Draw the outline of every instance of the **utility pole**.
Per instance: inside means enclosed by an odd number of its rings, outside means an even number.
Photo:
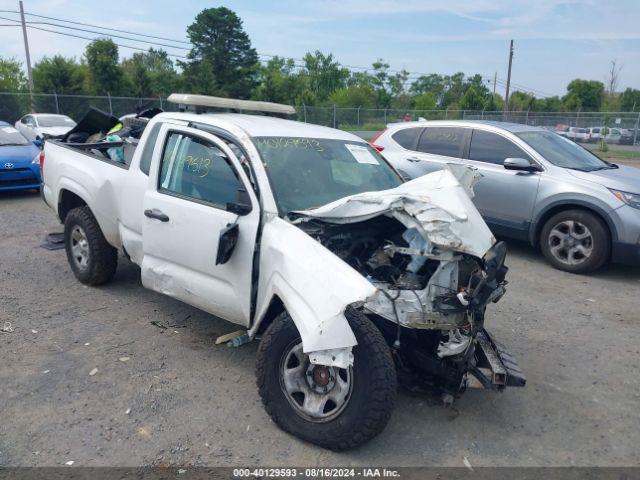
[[[497,72],[494,73],[493,88],[493,96],[495,97],[496,90]]]
[[[513,44],[513,39],[510,42],[510,47],[508,67],[508,71],[506,87],[505,98],[505,103],[504,108],[505,114],[509,109],[509,95],[511,75],[512,61],[514,51]]]
[[[31,62],[28,41],[26,25],[23,4],[22,0],[19,0],[19,5],[23,35],[26,57],[27,68],[28,78],[28,84],[30,96],[30,107],[33,112],[33,82]]]

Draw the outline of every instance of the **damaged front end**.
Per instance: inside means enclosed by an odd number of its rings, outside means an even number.
[[[401,378],[408,384],[438,388],[450,401],[468,386],[499,390],[509,386],[524,386],[525,379],[512,356],[492,338],[483,325],[487,304],[498,302],[505,292],[507,268],[505,264],[506,244],[495,240],[470,200],[471,188],[477,177],[468,170],[454,173],[444,170],[407,183],[393,190],[356,195],[313,210],[298,212],[295,224],[358,272],[375,287],[375,293],[355,304],[374,321],[392,347]]]

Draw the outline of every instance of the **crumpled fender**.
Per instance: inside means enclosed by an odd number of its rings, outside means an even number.
[[[280,298],[300,333],[304,352],[349,349],[358,343],[344,315],[347,306],[355,302],[363,302],[375,293],[376,288],[358,272],[300,229],[275,215],[269,213],[264,225],[261,243],[260,268],[256,317],[258,321],[252,328],[250,334],[255,334],[267,310],[272,298],[276,295]]]

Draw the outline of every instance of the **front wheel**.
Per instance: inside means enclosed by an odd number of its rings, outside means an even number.
[[[582,210],[566,210],[555,215],[548,220],[541,231],[540,244],[544,255],[553,266],[561,270],[579,274],[592,272],[603,266],[609,257],[610,247],[610,240],[607,228],[603,221],[593,213]]]
[[[389,420],[396,396],[397,384],[395,367],[389,348],[377,327],[363,314],[354,310],[346,314],[358,342],[353,348],[354,365],[345,369],[329,366],[311,364],[308,355],[303,352],[301,339],[295,324],[286,312],[277,317],[263,335],[258,352],[256,374],[260,395],[265,408],[277,425],[284,430],[302,439],[332,450],[343,450],[355,447],[371,439],[383,430]]]

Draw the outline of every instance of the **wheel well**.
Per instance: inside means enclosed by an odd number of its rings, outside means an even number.
[[[267,310],[262,319],[256,333],[259,335],[263,333],[278,315],[285,311],[286,309],[281,299],[276,295],[274,295]]]
[[[60,198],[58,204],[58,215],[62,223],[64,223],[66,217],[69,212],[74,208],[85,206],[88,204],[84,201],[81,197],[74,193],[68,190],[62,190],[60,194]]]
[[[612,229],[607,220],[603,215],[596,210],[583,205],[575,204],[564,204],[555,206],[546,211],[538,220],[535,227],[535,231],[532,240],[532,244],[535,246],[539,246],[540,234],[542,229],[548,220],[553,216],[563,211],[570,210],[580,210],[588,212],[594,215],[602,221],[606,228],[610,239],[613,239],[613,234]]]

